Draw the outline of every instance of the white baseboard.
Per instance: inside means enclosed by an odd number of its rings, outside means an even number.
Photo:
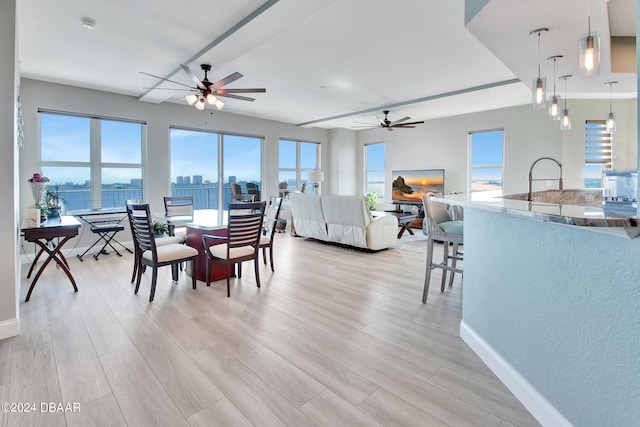
[[[0,322],[0,340],[1,340],[19,335],[20,328],[19,327],[19,323],[18,319],[14,318]]]
[[[566,427],[574,426],[563,416],[517,371],[480,336],[466,323],[463,320],[460,325],[460,336],[493,372],[520,401],[529,411],[543,426]]]

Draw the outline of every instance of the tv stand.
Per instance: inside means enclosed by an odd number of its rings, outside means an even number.
[[[417,206],[418,208],[418,217],[422,217],[423,207],[423,206],[422,202],[410,202],[396,201],[392,201],[392,204],[395,205],[395,210],[391,211],[397,213],[410,213],[408,212],[404,212],[402,208],[403,205],[413,206]]]

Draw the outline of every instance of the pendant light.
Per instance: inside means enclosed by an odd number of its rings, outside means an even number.
[[[597,31],[592,32],[590,26],[590,16],[588,16],[588,31],[580,40],[580,77],[594,77],[599,75],[600,67],[600,37]]]
[[[564,75],[559,78],[564,80],[565,93],[564,96],[564,107],[562,111],[560,122],[560,128],[562,131],[571,130],[570,112],[567,108],[567,94],[566,83],[567,79],[571,78],[573,75]]]
[[[553,61],[553,94],[550,99],[549,114],[549,120],[560,120],[560,112],[559,97],[556,93],[556,61],[564,57],[561,55],[554,55],[546,59],[549,61]]]
[[[610,105],[609,112],[606,117],[606,131],[613,134],[616,130],[616,126],[615,115],[612,111],[612,85],[619,83],[616,81],[609,81],[603,84],[605,85],[609,85],[610,97],[609,95]]]
[[[541,35],[548,32],[548,28],[540,28],[534,30],[530,32],[530,37],[537,36],[538,40],[538,76],[533,78],[532,90],[533,90],[532,97],[533,95],[532,104],[533,109],[540,109],[545,107],[546,99],[546,78],[541,77],[540,52],[540,45]]]

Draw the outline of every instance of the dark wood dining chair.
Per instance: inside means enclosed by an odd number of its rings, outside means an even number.
[[[127,212],[136,249],[139,254],[137,261],[137,276],[135,289],[135,293],[138,293],[139,288],[143,271],[145,267],[150,267],[153,269],[152,274],[149,302],[153,301],[156,287],[157,277],[157,271],[159,267],[171,265],[172,271],[172,277],[174,282],[178,282],[178,263],[186,261],[190,261],[194,263],[194,272],[196,266],[198,251],[192,247],[177,243],[160,246],[157,245],[154,237],[153,227],[148,204],[127,204]],[[196,282],[195,273],[192,276],[192,287],[196,290]]]
[[[155,242],[157,247],[164,246],[170,244],[183,244],[185,240],[183,237],[177,236],[155,237]],[[139,259],[141,255],[136,244],[134,238],[134,259],[132,275],[131,279],[131,283],[134,283],[136,278],[139,264]],[[131,204],[140,204],[142,200],[138,199],[130,199],[125,201],[125,206],[127,207]],[[130,227],[133,231],[133,229],[130,221]]]
[[[207,259],[206,274],[208,287],[210,283],[210,271],[212,262],[219,262],[228,265],[237,265],[238,278],[242,278],[242,261],[254,260],[256,284],[260,289],[260,281],[258,264],[259,244],[265,210],[266,202],[252,202],[248,203],[230,203],[227,230],[227,236],[218,236],[203,234],[202,239]],[[229,267],[226,274],[227,296],[230,297],[230,282]]]
[[[266,209],[265,217],[263,223],[263,230],[261,238],[260,236],[259,246],[262,250],[263,254],[263,260],[266,266],[267,260],[266,253],[267,247],[269,250],[269,256],[271,269],[274,273],[273,248],[273,242],[277,224],[280,215],[283,197],[270,197],[269,204]]]
[[[193,196],[166,196],[163,198],[166,216],[169,218],[173,216],[192,216],[194,211],[194,201]],[[175,225],[168,223],[169,236],[174,236],[179,235],[183,237],[186,233],[186,227],[179,227],[177,232]]]

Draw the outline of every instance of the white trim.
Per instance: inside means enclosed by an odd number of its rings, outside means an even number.
[[[573,425],[549,402],[512,366],[467,324],[462,320],[460,326],[460,336],[480,358],[543,426],[572,427]]]
[[[18,318],[11,319],[0,322],[0,340],[13,337],[19,335],[20,330]]]

